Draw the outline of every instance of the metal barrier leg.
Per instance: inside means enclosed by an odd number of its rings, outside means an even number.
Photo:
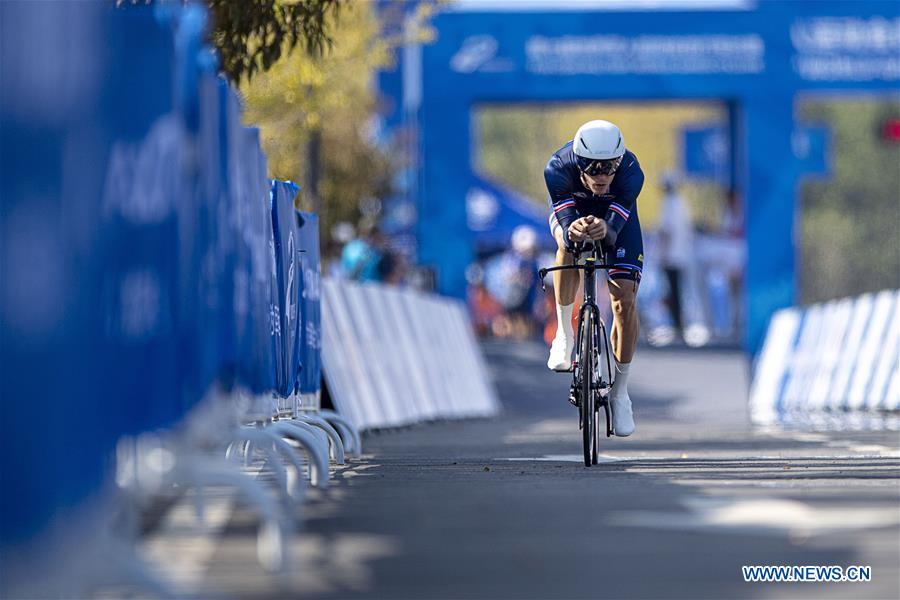
[[[265,454],[279,484],[279,488],[288,493],[288,487],[287,474],[279,456],[274,450],[269,439],[263,440],[256,436],[254,431],[246,430],[236,430],[233,435],[236,441],[254,441],[261,451]],[[233,454],[232,449],[236,442],[232,442],[226,451],[226,458],[230,459]]]
[[[304,468],[293,448],[275,433],[252,426],[241,428],[233,433],[234,440],[229,446],[225,458],[230,458],[235,445],[243,441],[252,442],[265,453],[279,482],[285,493],[296,501],[301,501],[303,497],[296,484],[292,485],[287,472],[282,463],[282,455],[290,461],[296,472],[295,482],[302,481]]]
[[[305,422],[322,429],[327,435],[329,439],[329,445],[331,458],[338,464],[342,465],[345,464],[345,451],[343,442],[341,437],[334,427],[324,419],[313,414],[307,413],[299,413],[292,418],[295,420]]]
[[[289,421],[276,421],[267,428],[282,436],[293,439],[306,449],[310,466],[310,481],[313,486],[322,488],[326,487],[329,474],[328,467],[328,453],[327,440],[322,440],[319,435],[325,436],[320,430],[301,422]]]
[[[234,487],[259,509],[261,520],[257,543],[258,560],[263,568],[270,572],[277,572],[289,563],[288,555],[290,546],[284,542],[287,537],[283,523],[292,521],[288,515],[283,515],[266,491],[262,484],[240,472],[235,471],[228,463],[195,455],[180,460],[173,474],[174,478],[189,486],[209,486],[222,485]]]
[[[335,412],[330,410],[325,409],[318,412],[321,417],[328,421],[340,431],[345,434],[345,438],[344,442],[347,453],[359,456],[362,452],[361,438],[357,429],[342,416]]]

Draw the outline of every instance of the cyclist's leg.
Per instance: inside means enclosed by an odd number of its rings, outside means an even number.
[[[615,247],[608,249],[606,258],[608,263],[621,268],[613,268],[608,271],[608,279],[610,298],[613,309],[613,325],[610,337],[616,364],[616,375],[610,399],[610,404],[613,416],[613,428],[617,436],[629,436],[635,428],[630,398],[627,389],[627,385],[638,336],[639,324],[636,297],[640,279],[640,270],[636,274],[634,269],[642,270],[643,262],[642,237],[636,211],[633,211],[630,219],[619,235]]]
[[[619,235],[615,247],[607,249],[607,262],[618,267],[608,271],[608,284],[613,312],[613,326],[610,336],[614,355],[617,363],[626,364],[631,362],[635,351],[639,330],[639,323],[636,297],[640,280],[640,272],[643,266],[643,246],[640,224],[635,211]]]
[[[580,272],[573,270],[553,271],[557,321],[557,332],[552,344],[547,364],[549,369],[566,371],[571,367],[571,353],[575,343],[575,335],[572,323],[572,315],[575,297],[579,284]],[[567,252],[563,237],[564,233],[556,218],[555,214],[551,213],[549,219],[549,226],[557,245],[556,266],[571,265],[575,258],[571,253]]]
[[[623,275],[608,282],[613,312],[613,326],[610,334],[611,344],[615,358],[618,363],[630,363],[634,357],[639,330],[639,323],[636,302],[636,291],[639,284],[632,278]]]
[[[553,271],[554,285],[554,294],[557,305],[573,305],[580,280],[580,271],[574,270]],[[556,266],[571,265],[574,261],[574,255],[567,251],[562,228],[556,218],[555,214],[551,213],[549,219],[550,230],[557,244],[556,261]]]

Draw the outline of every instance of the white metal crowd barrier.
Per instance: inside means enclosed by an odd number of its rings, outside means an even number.
[[[499,402],[487,375],[465,306],[459,300],[375,284],[360,284],[343,280],[325,279],[322,287],[323,373],[337,411],[360,430],[406,425],[433,419],[490,416],[499,412]]]
[[[892,290],[798,308],[783,309],[773,316],[756,368],[750,396],[751,419],[758,424],[778,423],[804,413],[824,413],[845,414],[862,411],[897,411],[900,406],[900,291]]]

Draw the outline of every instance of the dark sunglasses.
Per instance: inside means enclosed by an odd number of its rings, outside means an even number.
[[[578,168],[584,173],[589,176],[604,175],[611,175],[615,173],[621,162],[621,157],[607,160],[594,160],[577,155],[576,160]]]

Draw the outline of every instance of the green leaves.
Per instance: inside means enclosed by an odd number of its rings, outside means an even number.
[[[279,60],[283,53],[288,53],[300,45],[310,56],[321,56],[324,50],[331,47],[333,40],[329,27],[331,18],[337,19],[342,0],[207,0],[211,15],[211,40],[219,51],[222,62],[222,69],[233,82],[238,83],[245,78],[249,81],[258,72],[267,70]]]
[[[302,208],[319,210],[323,239],[326,243],[332,225],[339,221],[356,222],[360,217],[359,204],[369,198],[383,198],[390,193],[390,182],[395,166],[389,151],[371,140],[372,116],[378,105],[371,82],[376,70],[390,64],[393,47],[383,39],[381,26],[374,12],[374,2],[348,2],[342,5],[339,26],[334,28],[330,47],[319,56],[302,52],[284,53],[270,69],[242,82],[240,88],[246,103],[245,121],[260,128],[263,147],[267,153],[270,176],[302,183]]]
[[[348,0],[204,0],[210,11],[210,22],[209,41],[218,50],[222,65],[222,71],[235,84],[251,80],[253,76],[270,68],[284,55],[290,54],[297,47],[303,48],[309,57],[320,57],[333,46],[332,22],[337,20],[341,8]],[[153,0],[116,0],[117,7],[126,8],[133,6],[153,4]]]

